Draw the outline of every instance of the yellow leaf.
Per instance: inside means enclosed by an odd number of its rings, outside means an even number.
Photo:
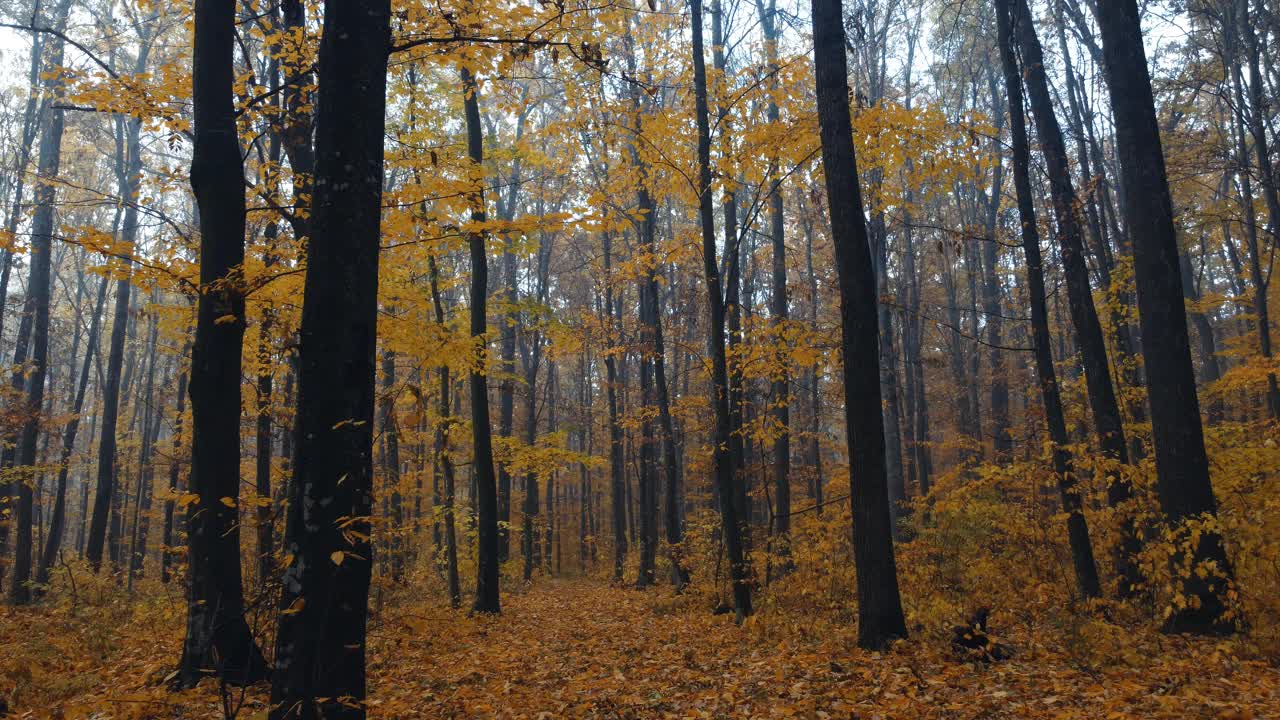
[[[345,552],[338,550],[340,551],[334,551],[330,556],[331,561],[336,565],[341,565],[345,558]]]

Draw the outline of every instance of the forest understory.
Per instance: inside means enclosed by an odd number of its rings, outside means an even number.
[[[883,653],[858,649],[851,613],[797,602],[786,593],[764,597],[760,611],[739,628],[730,614],[714,614],[706,596],[695,591],[677,597],[665,586],[644,591],[583,578],[545,581],[510,592],[501,617],[477,616],[400,592],[377,593],[369,628],[369,718],[1092,718],[1268,718],[1280,707],[1280,668],[1258,657],[1240,640],[1195,639],[1144,631],[1138,625],[1106,623],[1102,614],[1046,617],[1038,612],[995,610],[990,619],[992,638],[1012,650],[1013,658],[995,663],[953,647],[950,627],[921,628]],[[94,597],[92,583],[73,602],[27,608],[0,607],[0,674],[17,680],[15,718],[266,718],[268,684],[241,689],[206,680],[195,689],[174,693],[166,685],[182,643],[183,598],[153,586],[141,597]]]
[[[2,0],[0,13],[0,419],[0,718],[330,720],[377,718],[1280,718],[1280,364],[1273,346],[1280,222],[1280,0],[49,0]]]

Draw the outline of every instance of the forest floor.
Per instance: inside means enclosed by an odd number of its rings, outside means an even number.
[[[370,624],[370,716],[376,718],[987,718],[1280,718],[1280,669],[1261,661],[1235,658],[1230,643],[1155,636],[1139,642],[1104,664],[1064,645],[1042,642],[1015,622],[1001,639],[1017,653],[1011,661],[983,664],[957,656],[940,633],[923,632],[881,654],[858,650],[849,619],[766,608],[743,627],[734,626],[731,615],[713,615],[703,599],[673,597],[665,586],[645,593],[582,580],[548,581],[505,595],[501,618],[475,618],[422,599],[388,605]],[[237,718],[265,718],[266,687],[220,695],[215,682],[177,695],[166,690],[162,680],[172,670],[181,641],[181,606],[173,596],[95,606],[0,609],[0,689],[17,718],[222,718],[224,701]]]

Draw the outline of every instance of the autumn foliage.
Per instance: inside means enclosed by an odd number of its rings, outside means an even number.
[[[1271,345],[1272,268],[1280,222],[1275,162],[1277,11],[1263,0],[1140,4],[1173,217],[1181,280],[1195,382],[1174,389],[1150,383],[1138,302],[1151,275],[1129,216],[1113,109],[1100,14],[1060,0],[840,2],[859,207],[828,192],[810,7],[769,0],[622,1],[394,0],[387,15],[327,12],[341,0],[245,0],[225,6],[153,0],[23,0],[0,9],[0,260],[0,446],[0,579],[11,602],[0,607],[0,718],[277,718],[294,637],[350,660],[343,682],[298,672],[285,696],[354,718],[1266,718],[1280,709],[1280,372]],[[191,188],[196,129],[193,48],[213,15],[232,63],[224,120],[241,152],[218,155],[246,230],[221,239],[244,257],[210,277],[209,192]],[[215,513],[240,535],[226,549],[242,580],[244,641],[259,682],[238,683],[187,620],[211,586],[215,597],[227,567],[189,533]],[[856,522],[868,481],[887,491],[891,526],[874,539],[894,562],[905,630],[860,636]],[[221,454],[217,483],[193,473],[192,435],[213,373],[192,343],[219,333],[240,343],[240,399],[215,427],[240,450]],[[1170,421],[1202,430],[1211,486],[1205,511],[1174,519],[1156,455]],[[383,23],[354,41],[386,66],[385,112],[341,100],[324,75],[370,80],[343,41],[353,22]],[[851,350],[845,330],[874,318],[881,403],[850,396],[842,373]],[[853,267],[876,284],[863,307],[843,299],[832,207],[863,222]],[[858,475],[867,449],[849,445],[850,416],[884,432],[884,477]],[[1014,134],[1008,85],[1039,73],[1050,95]],[[1111,394],[1124,458],[1099,430],[1099,369]],[[1101,590],[1085,589],[1069,524],[1086,530]],[[1223,609],[1199,635],[1167,632],[1209,597]],[[1150,398],[1179,391],[1202,413],[1158,418]],[[471,603],[483,568],[498,566],[500,608]],[[343,167],[358,132],[333,133],[337,118],[368,131],[361,170]],[[1094,346],[1077,325],[1087,304],[1103,336]],[[1058,118],[1062,158],[1046,154],[1049,115]],[[311,686],[363,686],[366,693],[320,698]],[[343,595],[369,576],[368,612]],[[1034,268],[1022,253],[1029,236],[1044,255]],[[1051,400],[1035,352],[1056,372]],[[341,628],[319,607],[340,596]],[[695,71],[693,17],[706,55]],[[1027,174],[1030,197],[1014,190],[1015,168]],[[335,640],[363,622],[366,642]],[[1061,242],[1072,217],[1082,249]],[[1027,65],[1034,39],[1046,61]]]

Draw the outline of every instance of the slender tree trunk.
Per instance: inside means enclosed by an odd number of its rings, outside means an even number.
[[[444,542],[448,588],[451,607],[456,609],[461,606],[461,594],[458,567],[455,516],[456,499],[455,488],[455,471],[449,449],[449,432],[454,422],[451,406],[451,389],[450,369],[447,364],[442,364],[437,371],[439,382],[439,397],[438,404],[439,422],[436,429],[434,450],[437,464],[443,479],[443,508]],[[446,318],[439,286],[439,269],[434,255],[429,257],[431,291],[436,323],[441,328],[445,326]]]
[[[403,500],[401,488],[400,430],[395,410],[396,393],[396,353],[384,349],[382,355],[383,388],[382,407],[382,424],[385,449],[383,454],[385,479],[390,497],[390,515],[385,518],[387,539],[385,546],[390,554],[390,577],[395,582],[402,582],[405,564],[404,547],[404,521]]]
[[[49,581],[49,572],[61,547],[66,523],[66,492],[70,460],[74,450],[91,368],[97,350],[103,313],[109,280],[104,278],[99,284],[95,308],[91,317],[84,358],[71,409],[72,414],[63,431],[63,444],[60,452],[53,510],[44,549],[37,566],[36,581],[37,585],[47,585]]]
[[[151,504],[151,485],[154,478],[151,462],[152,451],[163,415],[163,404],[156,408],[153,402],[156,367],[156,349],[158,338],[158,319],[153,313],[148,338],[148,369],[141,402],[143,406],[139,457],[137,472],[138,482],[135,491],[134,509],[127,564],[128,574],[126,585],[128,590],[132,590],[134,579],[141,574],[146,550],[146,525]],[[158,300],[158,293],[153,290],[152,305]]]
[[[1113,462],[1122,465],[1129,464],[1129,455],[1101,326],[1095,310],[1084,253],[1083,236],[1078,216],[1078,202],[1072,183],[1063,136],[1054,111],[1045,71],[1042,50],[1025,0],[1015,0],[1014,32],[1020,46],[1027,89],[1048,174],[1057,229],[1056,234],[1062,259],[1072,324],[1085,373],[1086,386],[1099,446],[1103,454]],[[1120,593],[1127,596],[1141,581],[1137,557],[1141,544],[1131,511],[1124,510],[1120,543],[1116,553]],[[1108,473],[1108,500],[1113,507],[1123,506],[1132,496],[1132,488],[1122,468]]]
[[[185,487],[181,473],[182,444],[184,428],[185,405],[187,396],[189,372],[184,365],[178,377],[175,416],[169,467],[169,492],[164,505],[164,517],[162,534],[161,581],[167,584],[170,578],[173,551],[178,549],[175,524],[175,498]],[[189,343],[183,350],[178,362],[182,365],[190,352]]]
[[[1193,307],[1188,310],[1188,316],[1195,328],[1200,349],[1201,361],[1200,379],[1203,386],[1209,387],[1220,379],[1222,372],[1217,354],[1215,332],[1207,314]],[[1189,254],[1182,249],[1179,258],[1184,300],[1194,304],[1200,301],[1201,295],[1193,279],[1194,275]],[[1223,401],[1217,393],[1210,398],[1206,414],[1206,423],[1211,426],[1220,423],[1224,417]]]
[[[14,467],[17,471],[15,521],[13,581],[8,599],[15,605],[26,604],[32,600],[31,584],[33,547],[33,494],[41,417],[44,412],[46,378],[48,371],[49,326],[56,181],[59,174],[65,112],[59,105],[64,88],[60,79],[46,82],[46,90],[52,92],[42,114],[47,118],[42,129],[37,169],[38,179],[35,194],[36,210],[31,223],[31,254],[27,295],[32,311],[30,354],[27,364],[24,423],[19,437]],[[55,38],[51,47],[49,62],[51,69],[62,65],[64,42]],[[56,10],[56,27],[65,27],[70,0],[63,0]]]
[[[94,503],[86,544],[86,557],[95,572],[100,568],[107,537],[109,515],[116,492],[117,478],[116,453],[121,381],[129,319],[132,258],[126,258],[125,262],[125,274],[117,280],[107,366],[103,386],[103,398]],[[138,185],[142,168],[139,140],[142,123],[130,121],[126,143],[128,156],[121,173],[120,197],[133,197]],[[138,214],[136,205],[131,204],[126,207],[121,228],[121,241],[127,246],[132,246],[138,235]]]
[[[843,371],[853,519],[853,539],[858,595],[858,640],[860,647],[879,648],[907,634],[899,595],[887,484],[884,428],[881,401],[876,281],[866,227],[854,151],[848,98],[844,27],[841,0],[812,0],[817,105],[830,221],[840,287]]]
[[[34,91],[41,83],[40,77],[43,67],[43,52],[45,37],[44,33],[33,33],[28,75],[28,94],[23,114],[23,121],[19,145],[15,148],[16,156],[14,166],[14,189],[5,227],[6,237],[14,237],[22,217],[23,202],[27,172],[36,138],[42,124],[45,120],[40,101],[40,93]],[[3,330],[8,308],[8,290],[13,265],[14,251],[5,248],[0,263],[0,341],[4,336]],[[0,524],[0,557],[4,556],[4,546],[6,539],[7,525]],[[0,501],[6,501],[10,496],[10,489],[7,484],[0,484]],[[40,20],[39,4],[35,4],[31,20],[34,27]],[[19,340],[27,334],[20,331]]]
[[[267,303],[262,309],[257,350],[257,372],[255,392],[255,519],[258,584],[264,588],[275,574],[276,563],[274,559],[276,506],[273,501],[272,482],[273,426],[272,418],[274,383],[273,333],[275,329],[275,308]],[[271,269],[276,263],[276,244],[280,227],[273,218],[264,230],[264,268]],[[273,133],[269,142],[268,163],[279,164],[281,145],[279,134]],[[272,66],[271,73],[272,83],[276,84],[277,70]]]
[[[500,566],[499,507],[492,455],[492,432],[489,415],[486,364],[487,300],[488,274],[484,231],[473,231],[469,237],[470,254],[472,263],[470,331],[476,346],[475,365],[470,374],[470,385],[473,435],[473,477],[478,515],[479,540],[476,595],[473,609],[477,612],[500,613],[499,584]],[[479,108],[478,87],[470,71],[465,67],[461,70],[469,158],[478,173],[483,164],[483,140]],[[470,194],[471,213],[473,222],[483,223],[486,217],[483,184]]]
[[[614,301],[612,279],[612,237],[608,231],[602,233],[604,262],[605,314],[608,325],[606,332],[606,388],[609,430],[610,485],[614,549],[614,560],[613,581],[622,581],[627,547],[627,515],[623,436],[619,420],[618,378],[614,348],[616,328],[613,310]]]
[[[239,275],[243,267],[246,218],[245,185],[233,100],[235,13],[232,3],[202,0],[196,3],[193,57],[193,155],[190,174],[200,218],[200,291],[189,388],[192,402],[191,491],[199,498],[188,505],[188,622],[177,683],[190,688],[211,671],[227,682],[246,685],[266,678],[268,668],[246,621],[241,579],[239,517],[241,381],[241,358],[245,317],[244,295]]]
[[[695,92],[695,111],[697,126],[698,190],[704,272],[710,312],[708,331],[709,354],[712,358],[712,402],[715,414],[713,460],[720,507],[722,531],[729,562],[736,617],[739,622],[752,613],[750,574],[743,551],[742,530],[736,503],[738,479],[730,452],[732,430],[730,409],[729,378],[725,346],[725,310],[717,259],[710,159],[710,136],[702,21],[702,0],[691,0],[692,45]]]
[[[1085,598],[1099,597],[1101,589],[1088,530],[1069,452],[1066,426],[1052,357],[1042,260],[1029,174],[1029,154],[1022,94],[1022,76],[1016,57],[1013,42],[1014,11],[1012,5],[1022,0],[997,0],[998,37],[1008,97],[1013,158],[1013,172],[1027,272],[1028,292],[1031,306],[1033,339],[1037,372],[1050,440],[1052,460],[1063,508],[1067,515],[1068,537],[1071,549],[1077,587]]]
[[[773,531],[778,537],[778,552],[788,559],[781,569],[786,570],[790,564],[791,492],[790,363],[780,330],[788,323],[787,273],[786,262],[784,200],[779,158],[770,158],[774,176],[769,181],[769,211],[771,246],[771,276],[770,323],[775,333],[773,341],[779,348],[777,365],[770,389],[770,414],[776,435],[772,446],[774,507]],[[765,56],[772,88],[776,92],[779,87],[778,37],[776,0],[756,0],[765,44]],[[766,116],[770,124],[780,126],[780,108],[772,96],[767,103]]]
[[[515,309],[518,299],[516,282],[517,262],[508,240],[504,247],[502,258],[502,274],[504,289],[504,299],[509,308],[505,313],[500,329],[500,359],[503,375],[499,383],[499,420],[498,433],[500,437],[511,438],[514,428],[514,398],[516,331],[515,319],[519,316]],[[504,462],[498,466],[497,490],[498,494],[498,542],[499,562],[505,562],[510,556],[511,475]]]
[[[822,433],[821,418],[820,359],[808,371],[809,407],[810,414],[809,421],[809,461],[812,475],[811,496],[815,503],[816,513],[821,515],[824,504],[821,439]],[[812,227],[807,221],[805,225],[806,245],[806,271],[810,298],[808,319],[811,328],[817,328],[819,299],[817,282],[813,259],[813,236]]]

